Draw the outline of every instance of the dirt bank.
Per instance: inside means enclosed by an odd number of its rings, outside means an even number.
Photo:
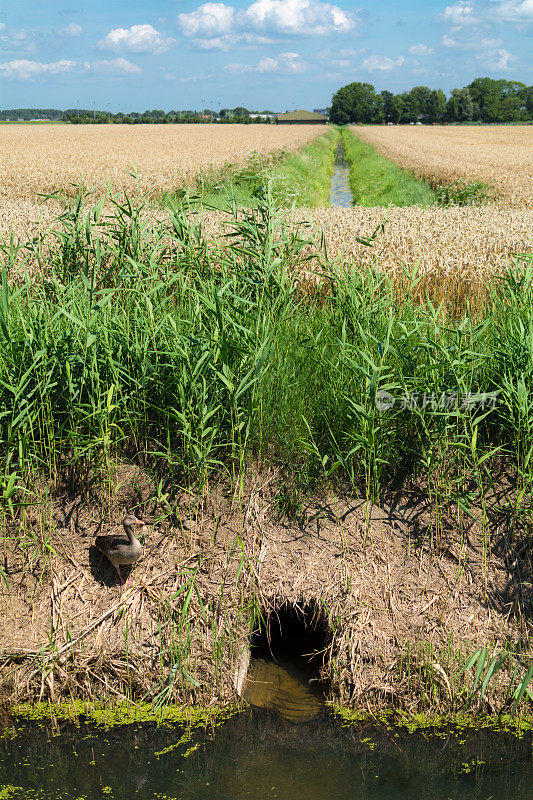
[[[329,633],[323,671],[331,681],[332,698],[350,708],[398,705],[411,711],[460,707],[473,680],[473,670],[460,671],[477,647],[520,653],[524,665],[531,654],[531,561],[526,539],[511,532],[500,510],[509,490],[505,482],[491,498],[486,528],[451,509],[437,508],[414,487],[371,507],[362,499],[330,494],[310,501],[289,496],[281,478],[273,472],[255,476],[241,492],[229,491],[225,485],[212,486],[201,498],[183,491],[173,512],[165,496],[138,467],[119,467],[113,487],[94,487],[90,497],[75,496],[70,490],[47,506],[29,508],[3,531],[0,631],[0,693],[5,701],[44,698],[129,699],[213,705],[235,700],[235,672],[259,616],[287,604],[312,607]],[[94,536],[116,530],[126,507],[149,520],[143,557],[131,572],[131,584],[122,591],[112,568],[94,547]],[[488,684],[486,699],[489,710],[498,707],[510,681],[502,670]],[[517,661],[509,659],[509,674]]]

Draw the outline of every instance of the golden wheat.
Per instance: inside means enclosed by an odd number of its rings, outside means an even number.
[[[367,267],[376,263],[389,272],[401,271],[403,265],[410,269],[417,263],[421,272],[436,271],[440,274],[478,276],[499,270],[512,254],[531,252],[533,240],[533,209],[498,209],[491,205],[463,207],[407,207],[335,209],[300,209],[290,215],[295,222],[308,221],[314,234],[324,231],[328,256],[344,258]],[[378,232],[374,246],[370,248],[360,243],[357,238],[369,237],[381,223],[385,228]]]
[[[509,266],[517,254],[531,254],[533,247],[533,209],[501,209],[490,205],[478,207],[407,207],[335,209],[299,209],[288,216],[291,223],[308,222],[308,234],[318,243],[323,238],[328,258],[342,261],[350,269],[373,268],[387,274],[400,291],[407,285],[406,272],[417,275],[419,282],[415,294],[423,298],[427,292],[438,302],[444,301],[448,307],[463,311],[467,303],[473,309],[482,307],[494,275],[501,275]],[[358,239],[370,236],[378,228],[373,247],[362,244]]]
[[[340,258],[365,267],[377,264],[391,274],[401,273],[402,265],[410,269],[416,264],[422,274],[437,274],[450,280],[454,278],[481,280],[499,270],[516,253],[531,253],[533,246],[533,209],[504,209],[489,205],[461,207],[383,207],[367,208],[358,206],[349,209],[331,208],[305,208],[286,213],[285,218],[291,223],[309,223],[300,232],[317,240],[323,231],[328,256]],[[49,203],[41,205],[31,201],[4,198],[0,206],[0,236],[7,237],[11,233],[21,239],[45,229],[59,213],[58,205]],[[220,226],[227,217],[216,212],[204,212],[203,217],[207,232],[213,235],[220,233]],[[383,223],[385,230],[379,231],[373,247],[362,245],[357,238],[367,237]],[[164,210],[146,212],[161,220],[167,215]]]
[[[132,189],[136,184],[135,178],[128,174],[136,167],[140,188],[160,191],[173,190],[188,183],[201,171],[221,169],[226,163],[243,163],[252,151],[263,154],[284,148],[294,151],[325,131],[322,126],[304,125],[300,126],[236,125],[140,125],[136,126],[114,125],[81,125],[1,126],[0,159],[2,173],[1,192],[5,197],[29,199],[35,193],[46,193],[82,181],[84,185],[102,191],[108,178],[114,188]]]
[[[361,139],[373,145],[383,155],[395,161],[424,179],[437,183],[448,183],[455,180],[481,181],[495,188],[499,205],[508,205],[516,207],[527,207],[533,205],[533,126],[495,126],[487,127],[453,126],[359,126],[352,129]]]
[[[479,309],[483,304],[494,277],[503,273],[518,255],[531,253],[533,249],[533,209],[499,209],[493,205],[463,207],[355,207],[350,209],[300,208],[285,214],[285,222],[320,249],[324,244],[326,252],[321,260],[344,264],[347,271],[373,269],[388,275],[400,292],[407,285],[406,273],[416,273],[419,283],[414,294],[422,299],[427,291],[436,302],[444,301],[448,307],[463,311],[467,303],[474,309]],[[209,235],[218,240],[227,221],[214,211],[203,215],[204,228]],[[303,283],[320,285],[323,268],[314,258],[301,273]],[[371,237],[377,231],[372,247],[358,240]]]

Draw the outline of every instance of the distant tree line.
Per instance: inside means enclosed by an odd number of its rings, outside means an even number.
[[[11,109],[0,111],[0,119],[6,121],[46,119],[67,122],[73,124],[100,124],[104,123],[127,124],[143,124],[150,123],[154,124],[205,123],[230,123],[241,122],[246,124],[272,122],[275,116],[272,111],[251,111],[243,107],[239,107],[232,109],[224,109],[217,111],[210,109],[198,110],[172,110],[168,112],[161,110],[148,110],[144,112],[114,113],[92,109],[68,109],[64,111],[53,109]]]
[[[477,78],[466,87],[453,89],[448,100],[442,89],[431,89],[425,86],[417,86],[398,95],[385,90],[378,94],[372,84],[353,82],[339,89],[333,97],[330,112],[330,121],[337,124],[360,123],[441,123],[445,122],[460,123],[475,121],[490,123],[519,122],[533,119],[533,88],[517,81],[497,80],[486,78]]]
[[[54,120],[58,121],[62,119],[64,112],[58,109],[45,109],[24,108],[20,109],[16,109],[0,110],[0,120],[6,121],[13,120],[21,120],[28,121],[36,119],[41,119]]]

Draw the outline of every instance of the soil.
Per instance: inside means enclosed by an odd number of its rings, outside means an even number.
[[[479,646],[531,656],[532,591],[530,549],[525,532],[511,534],[507,517],[501,513],[511,490],[504,478],[490,497],[486,526],[450,507],[444,513],[417,487],[384,497],[380,506],[340,493],[300,500],[286,518],[282,480],[274,471],[253,475],[239,493],[222,484],[210,487],[199,497],[184,491],[171,509],[167,497],[158,498],[150,477],[137,467],[121,466],[111,487],[95,489],[86,497],[65,491],[47,506],[29,508],[5,531],[0,561],[6,580],[0,580],[0,697],[9,703],[27,699],[129,699],[214,705],[236,700],[235,676],[258,612],[266,615],[287,604],[316,609],[316,618],[330,630],[323,670],[334,700],[349,708],[397,706],[413,711],[457,703],[463,687],[473,680],[461,667]],[[129,584],[122,590],[113,567],[94,546],[95,536],[117,532],[126,509],[147,520],[143,557],[131,570]],[[490,682],[484,703],[494,711],[508,682],[502,671]]]

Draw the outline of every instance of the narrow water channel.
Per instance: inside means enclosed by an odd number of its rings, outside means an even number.
[[[339,142],[337,148],[331,187],[330,200],[331,207],[348,208],[353,207],[353,198],[349,182],[349,166],[346,161],[342,142]]]
[[[105,730],[84,722],[79,727],[63,721],[53,729],[17,720],[12,734],[0,738],[0,797],[12,800],[222,800],[531,800],[533,781],[532,744],[531,730],[519,738],[488,729],[428,728],[412,734],[404,728],[366,722],[348,726],[325,714],[297,726],[267,711],[248,710],[231,718],[215,730],[190,735],[178,725],[132,724]]]

